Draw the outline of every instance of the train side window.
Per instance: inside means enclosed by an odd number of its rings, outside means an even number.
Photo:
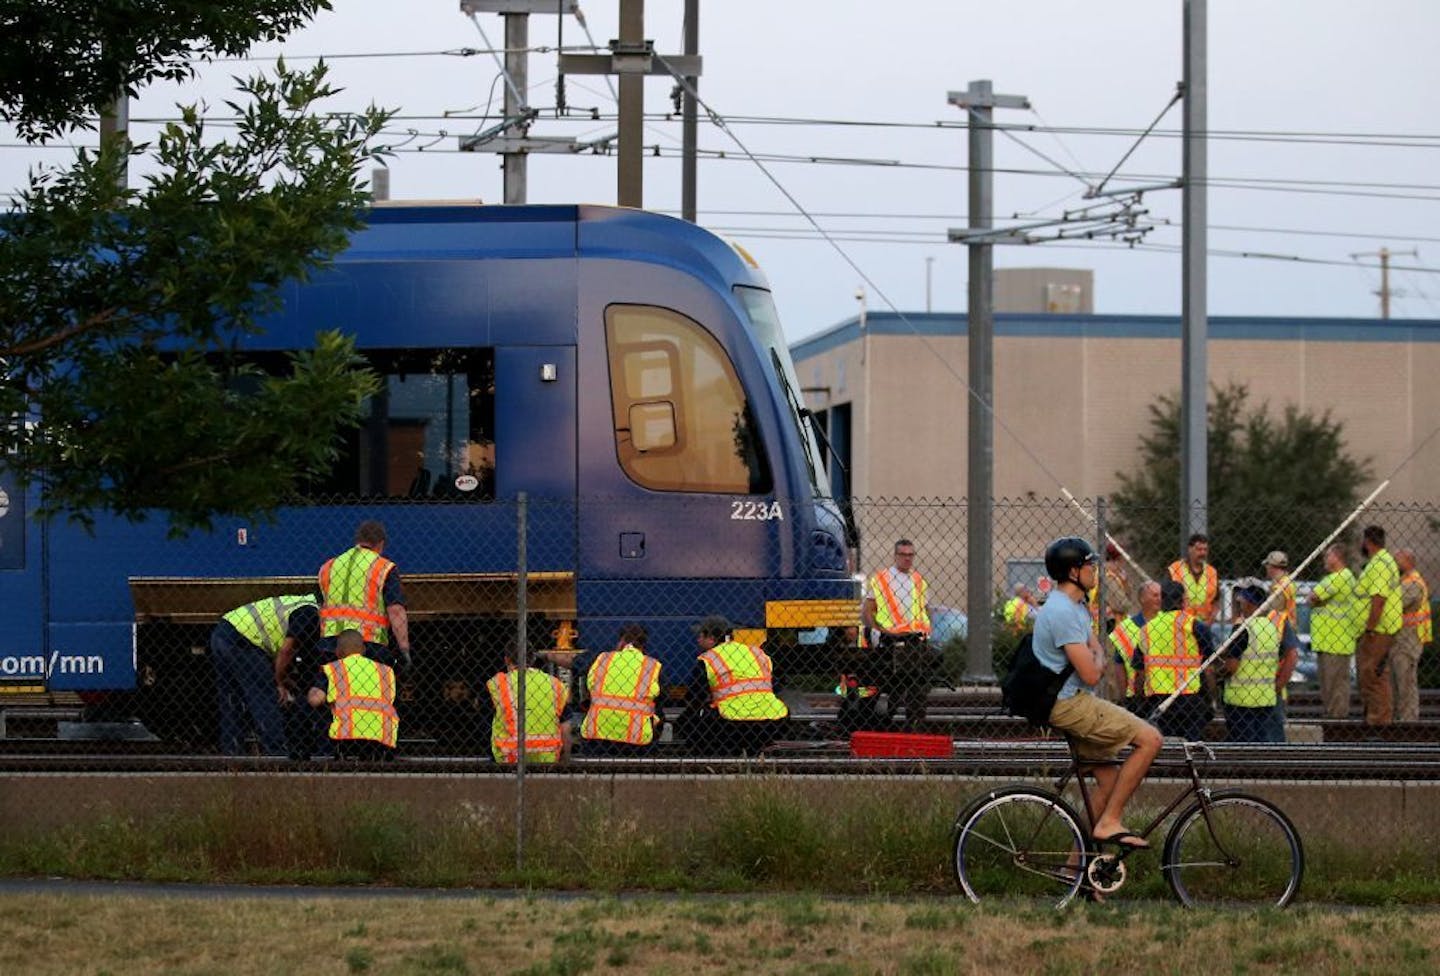
[[[381,389],[364,404],[360,427],[343,433],[340,454],[328,478],[311,486],[306,495],[316,499],[367,498],[439,498],[462,501],[493,498],[495,481],[495,386],[494,349],[488,348],[426,349],[365,350],[365,359],[381,380]]]
[[[615,305],[606,310],[606,328],[617,456],[623,470],[636,483],[653,490],[753,494],[771,491],[771,475],[745,393],[730,360],[716,339],[699,324],[671,310],[647,306]]]

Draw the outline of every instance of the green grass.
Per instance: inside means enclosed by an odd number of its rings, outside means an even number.
[[[516,870],[513,826],[506,815],[460,807],[443,817],[396,802],[368,803],[316,813],[303,799],[278,799],[263,811],[237,804],[147,817],[107,815],[46,831],[0,834],[0,875],[172,881],[325,884],[384,884],[447,887],[535,887],[617,892],[635,890],[857,894],[952,893],[951,832],[956,802],[949,784],[918,784],[914,794],[867,795],[860,785],[845,784],[823,802],[777,777],[741,784],[695,826],[660,834],[602,804],[529,818],[524,869]],[[1306,868],[1300,899],[1366,905],[1440,904],[1440,850],[1422,838],[1394,848],[1360,837],[1310,833],[1305,836]],[[1156,854],[1133,856],[1121,901],[1169,898]],[[816,924],[814,904],[796,901],[785,924],[797,931]],[[904,923],[913,930],[946,930],[954,923],[948,916],[919,913]],[[743,908],[704,905],[696,911],[735,924]],[[406,965],[444,967],[442,954],[418,956]],[[623,912],[619,902],[603,900],[587,911]],[[597,957],[627,954],[626,944],[606,945]],[[345,961],[352,972],[364,967],[363,954]],[[550,962],[564,969],[576,960],[558,959]]]

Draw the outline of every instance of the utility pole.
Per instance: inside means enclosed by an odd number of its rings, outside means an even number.
[[[1181,467],[1179,541],[1178,553],[1183,553],[1189,535],[1206,531],[1208,520],[1208,438],[1207,415],[1208,373],[1207,262],[1207,0],[1184,0],[1182,218],[1182,371],[1180,450]]]
[[[116,94],[112,102],[102,109],[99,119],[99,136],[101,148],[113,144],[122,157],[117,175],[117,187],[123,192],[128,186],[128,152],[125,144],[128,139],[128,96],[123,86]]]
[[[500,13],[504,19],[504,53],[501,65],[504,77],[503,118],[499,124],[474,136],[461,138],[459,148],[463,151],[489,151],[501,154],[503,174],[503,203],[508,204],[524,204],[528,200],[527,169],[528,155],[533,152],[569,152],[574,150],[574,138],[530,139],[528,128],[538,113],[528,107],[525,93],[528,87],[528,28],[530,14],[572,14],[579,8],[577,0],[460,0],[460,12],[472,17],[480,13]]]
[[[994,483],[993,403],[993,238],[984,233],[993,228],[993,114],[995,108],[1029,109],[1030,104],[1024,96],[994,94],[991,80],[971,81],[966,92],[949,92],[948,103],[967,110],[969,191],[969,237],[963,240],[969,250],[968,312],[967,317],[969,383],[967,485],[967,600],[968,634],[967,673],[975,678],[993,675],[992,645],[993,601],[993,505]]]
[[[528,89],[528,13],[503,13],[505,28],[504,54],[505,76],[503,108],[505,120],[518,119],[528,111],[525,95]],[[527,154],[521,150],[502,154],[503,186],[503,203],[508,204],[524,204],[527,200]],[[523,136],[528,133],[528,123],[520,123],[519,133]]]
[[[685,76],[685,88],[682,97],[682,218],[693,223],[697,221],[697,108],[698,76]],[[690,58],[699,58],[699,0],[685,0],[684,27],[684,54]]]
[[[1364,252],[1350,254],[1352,259],[1375,257],[1380,260],[1381,282],[1379,290],[1371,293],[1380,297],[1381,318],[1387,321],[1390,317],[1392,296],[1403,296],[1403,291],[1392,291],[1390,284],[1390,260],[1391,256],[1406,255],[1418,257],[1418,250],[1392,251],[1384,246],[1376,252]]]
[[[925,309],[927,314],[932,312],[932,276],[934,257],[925,257],[926,270],[925,285]]]
[[[619,74],[619,157],[617,167],[617,203],[622,206],[643,207],[643,82],[646,75],[679,76],[689,82],[701,76],[702,60],[698,55],[664,55],[663,62],[656,59],[653,42],[644,38],[644,0],[620,0],[620,39],[610,41],[608,55],[560,55],[558,61],[560,74]],[[698,45],[698,16],[687,21],[687,33],[693,28]]]
[[[619,206],[643,208],[643,144],[644,82],[643,69],[637,71],[633,59],[626,59],[619,67],[618,97],[619,127],[617,173],[617,202]],[[644,38],[644,0],[620,0],[620,37],[617,52],[649,55]]]

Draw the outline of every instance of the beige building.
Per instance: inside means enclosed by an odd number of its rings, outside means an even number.
[[[1162,394],[1179,392],[1181,348],[1179,318],[1156,316],[997,314],[994,347],[996,409],[994,495],[1001,499],[1058,499],[1061,483],[1080,499],[1108,495],[1118,487],[1117,472],[1136,463],[1141,436],[1149,430],[1149,406]],[[791,347],[808,405],[825,423],[837,453],[849,462],[850,484],[832,470],[832,487],[838,495],[860,498],[959,498],[967,494],[967,324],[965,315],[870,313],[863,336],[856,318]],[[1272,412],[1293,404],[1305,410],[1327,410],[1343,424],[1347,447],[1356,457],[1370,457],[1377,480],[1393,471],[1440,423],[1440,321],[1215,317],[1210,320],[1209,369],[1211,384],[1247,383],[1253,405],[1267,400]],[[1435,504],[1440,497],[1440,441],[1438,436],[1396,474],[1382,501]],[[1004,558],[1037,552],[1048,530],[1037,518],[1032,532],[1009,532],[997,512],[997,585],[1005,585]],[[963,567],[963,515],[933,533],[931,560]],[[871,540],[863,557],[865,565],[884,562],[883,547]],[[1029,456],[1038,456],[1053,478]]]

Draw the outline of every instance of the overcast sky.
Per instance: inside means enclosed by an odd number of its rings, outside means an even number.
[[[1171,99],[1182,73],[1182,0],[869,0],[701,0],[702,97],[719,116],[918,124],[914,127],[732,124],[733,133],[754,153],[898,162],[903,166],[766,162],[769,171],[873,280],[869,305],[924,310],[927,258],[932,258],[934,309],[963,311],[966,294],[964,247],[945,243],[945,229],[966,221],[966,132],[929,125],[962,120],[945,95],[975,79],[992,79],[998,92],[1029,96],[1034,111],[1000,110],[998,119],[1039,129],[996,138],[996,168],[1028,171],[996,176],[996,214],[1058,214],[1114,166]],[[1440,269],[1440,124],[1433,109],[1440,86],[1440,4],[1432,0],[1210,0],[1210,247],[1223,252],[1261,252],[1329,264],[1212,255],[1209,294],[1211,315],[1377,316],[1379,271],[1359,266],[1350,255],[1390,247],[1398,268]],[[456,152],[457,137],[487,126],[478,116],[500,109],[496,64],[489,55],[334,58],[332,77],[347,89],[335,108],[375,103],[395,109],[392,197],[502,199],[498,156]],[[699,164],[700,222],[744,244],[765,267],[792,340],[854,316],[860,277],[723,131],[702,123],[699,145],[728,155]],[[455,0],[336,0],[335,8],[282,46],[288,56],[433,52],[489,47]],[[1098,312],[1177,314],[1181,304],[1178,254],[1068,243],[997,248],[996,267],[1051,266],[1094,268]],[[543,111],[531,134],[592,138],[614,132],[614,98],[598,75],[567,78],[567,103],[610,118],[555,119],[554,53],[531,57],[530,103]],[[615,202],[615,158],[588,155],[532,157],[529,170],[529,202]],[[173,115],[174,103],[206,100],[211,114],[223,117],[228,78],[267,66],[259,61],[208,65],[194,85],[151,87],[131,109],[137,121]],[[1109,184],[1153,183],[1179,176],[1181,108],[1175,105]],[[648,121],[644,140],[667,154],[645,160],[646,207],[679,211],[679,122]],[[1394,317],[1440,318],[1440,273],[1396,270]],[[0,188],[14,189],[32,164],[63,161],[65,150],[23,150],[8,131],[0,137]],[[648,0],[647,34],[663,54],[680,52],[682,0]],[[581,0],[590,31],[601,46],[617,35],[618,0]],[[1179,223],[1179,190],[1146,194],[1150,216]],[[531,45],[556,45],[559,19],[545,15],[531,20]],[[669,80],[647,81],[647,113],[670,110]],[[1178,246],[1179,226],[1162,226],[1147,237],[1147,246]],[[482,14],[479,23],[495,46],[503,41],[501,17]],[[563,21],[565,46],[588,43],[574,17]],[[135,138],[154,136],[155,125],[136,121]]]

